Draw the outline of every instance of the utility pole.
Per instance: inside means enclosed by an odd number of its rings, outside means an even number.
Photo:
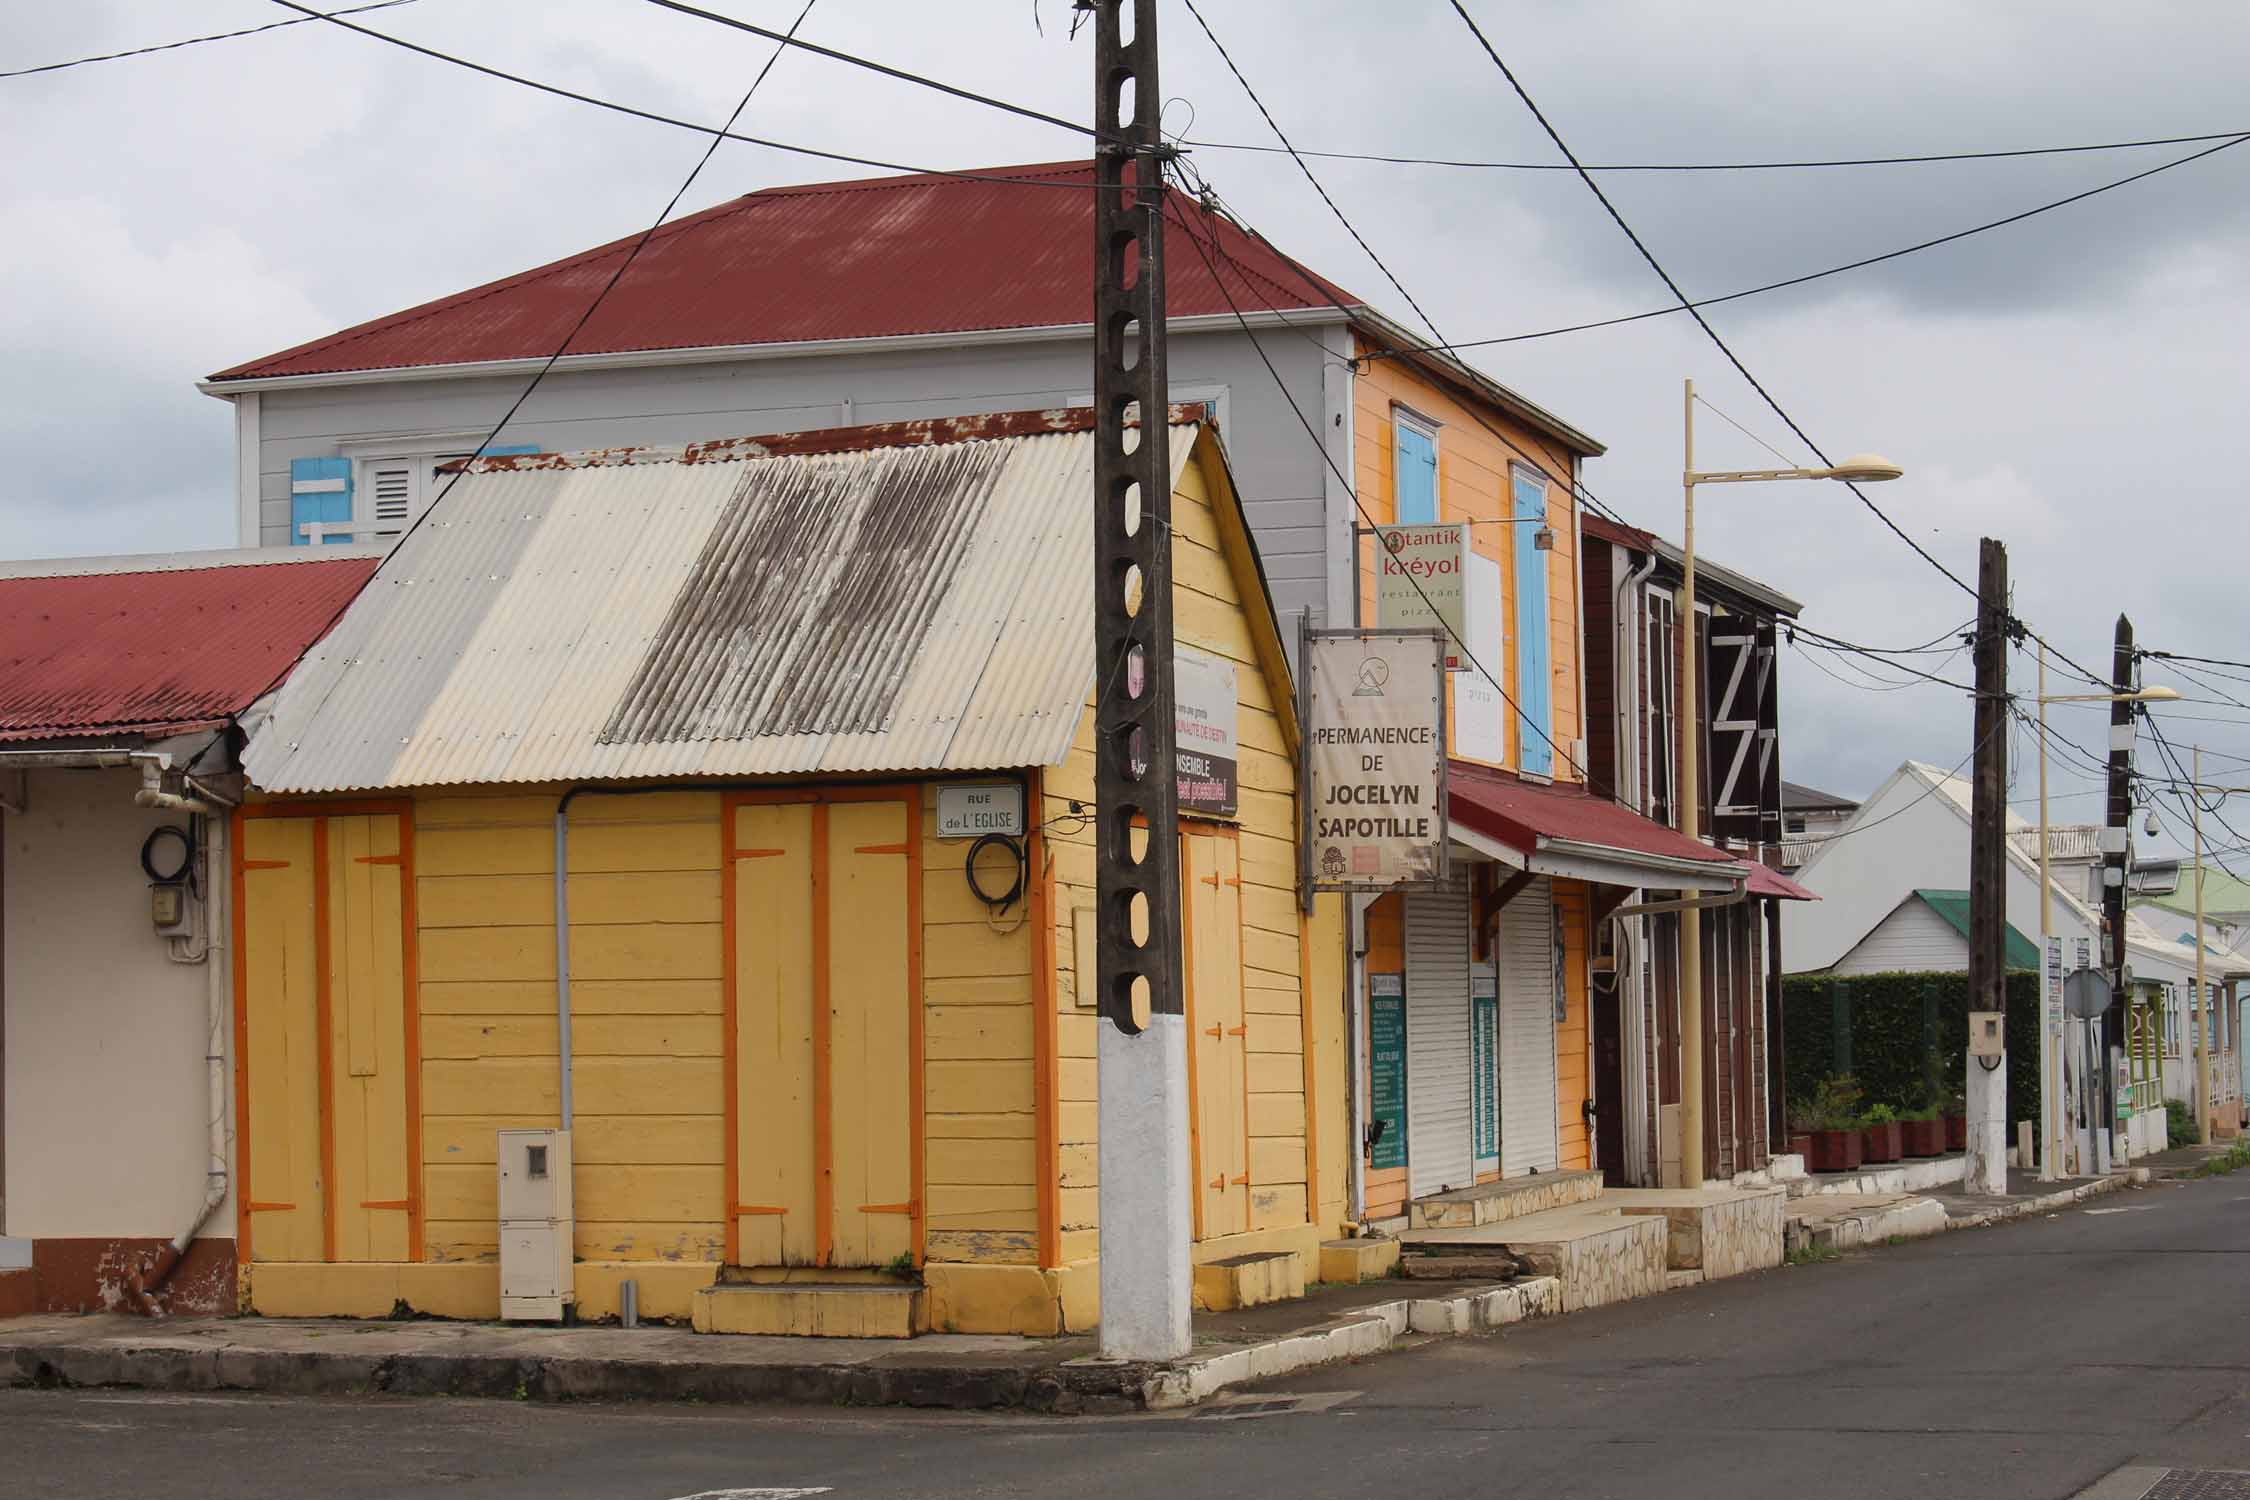
[[[2105,827],[2102,840],[2104,941],[2103,966],[2110,980],[2111,1000],[2101,1019],[2097,1082],[2094,1093],[2100,1117],[2089,1122],[2094,1142],[2094,1171],[2104,1175],[2111,1169],[2117,1116],[2116,1059],[2123,1046],[2123,1014],[2128,1001],[2126,985],[2126,913],[2130,862],[2131,770],[2136,721],[2133,701],[2135,662],[2133,627],[2127,617],[2120,613],[2114,635],[2111,717]]]
[[[1698,660],[1694,515],[1694,387],[1691,379],[1684,381],[1683,514],[1683,576],[1675,601],[1676,633],[1681,654],[1678,675],[1679,785],[1674,789],[1679,831],[1691,841],[1700,837],[1700,733],[1697,708]],[[1691,903],[1678,916],[1681,1069],[1680,1152],[1682,1186],[1697,1190],[1704,1185],[1704,1051],[1701,911]]]
[[[1981,541],[1975,655],[1975,695],[1971,822],[1968,1007],[1972,1020],[1981,1013],[2004,1015],[2006,1004],[2006,911],[2007,655],[2007,560],[2003,543],[1987,537]],[[1965,1060],[1968,1131],[1965,1189],[1997,1196],[2006,1192],[2006,1058],[1978,1055],[1973,1039]]]
[[[1156,0],[1077,0],[1095,13],[1095,468],[1097,977],[1101,1015],[1098,1046],[1100,1352],[1112,1359],[1157,1360],[1180,1358],[1191,1349],[1191,1201],[1187,1048],[1182,1000],[1174,700],[1169,445],[1162,167]]]
[[[2200,804],[2203,790],[2200,779],[2200,745],[2193,748],[2191,770],[2191,822],[2194,851],[2196,966],[2195,975],[2196,1004],[2192,1013],[2198,1069],[2197,1110],[2199,1144],[2210,1145],[2212,1132],[2212,1094],[2211,1043],[2215,1025],[2205,1017],[2213,1010],[2206,975],[2203,845],[2200,830]]]

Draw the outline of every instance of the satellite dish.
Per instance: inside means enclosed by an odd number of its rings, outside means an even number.
[[[2109,1007],[2113,998],[2110,980],[2101,971],[2088,967],[2082,967],[2065,976],[2063,983],[2063,998],[2066,1014],[2076,1019],[2089,1020],[2101,1016]]]

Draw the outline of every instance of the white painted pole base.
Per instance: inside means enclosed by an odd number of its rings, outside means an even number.
[[[1192,1345],[1191,1198],[1186,1026],[1181,1015],[1152,1015],[1144,1032],[1130,1037],[1105,1021],[1098,1026],[1100,1356],[1113,1359],[1168,1360],[1185,1357]]]
[[[1997,1066],[1987,1070],[1984,1059],[1966,1058],[1965,1106],[1967,1117],[1967,1156],[1963,1191],[1997,1196],[2006,1193],[2007,1130],[2006,1119],[2006,1061],[2004,1055]]]

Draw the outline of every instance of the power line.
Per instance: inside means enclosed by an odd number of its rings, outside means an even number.
[[[196,36],[165,43],[22,68],[0,71],[0,79],[59,71],[96,63],[126,59],[213,42],[242,38],[333,16],[358,14],[414,3],[414,0],[373,0],[373,3],[359,4],[323,14],[309,14],[226,32]]]
[[[339,19],[339,13],[319,12],[294,0],[272,0],[277,4],[302,13],[305,19],[320,19],[358,34],[492,78],[642,120],[694,132],[714,140],[732,140],[809,158],[958,181],[984,181],[1091,192],[1090,182],[1008,176],[922,167],[719,129],[562,87],[432,48],[395,35]]]
[[[1200,238],[1186,223],[1184,216],[1177,221],[1230,307],[1240,328],[1304,432],[1365,523],[1371,527],[1379,524],[1358,494],[1357,488],[1331,455],[1317,428],[1305,415],[1283,377],[1267,355]],[[1444,620],[1418,579],[1408,573],[1407,578],[1471,667],[1490,684],[1521,725],[1534,731],[1563,762],[1575,770],[1590,791],[1598,789],[1590,771],[1566,751],[1545,728],[1535,723],[1519,706],[1496,675],[1481,662],[1470,645]],[[1602,794],[1615,799],[1615,786],[1598,787]],[[1357,545],[1354,550],[1356,572]]]
[[[1867,167],[2006,159],[2105,152],[2173,145],[2188,145],[2234,138],[2250,132],[2226,131],[2203,134],[2074,145],[1847,158],[1685,163],[1587,163],[1584,170],[1597,173],[1709,173]],[[1568,163],[1443,158],[1362,152],[1303,149],[1299,154],[1312,158],[1389,164],[1500,171],[1548,172],[1572,170]],[[1260,144],[1184,138],[1182,144],[1199,148],[1277,154],[1284,148]]]
[[[2002,720],[1987,731],[1986,739],[1978,743],[1940,779],[1934,780],[1918,795],[1907,803],[1867,823],[1850,825],[1834,834],[1822,836],[1790,835],[1789,843],[1823,847],[1846,838],[1859,835],[1903,815],[1941,789],[1949,781],[1957,779],[1982,747],[1998,734],[2006,721]]]
[[[2250,671],[2250,662],[2149,649],[2142,649],[2137,654],[2141,656],[2172,661],[2182,661],[2220,667],[2231,667]]]
[[[1641,256],[1727,360],[1824,466],[1834,462],[1751,372],[1703,316],[1700,310],[1651,252],[1591,174],[1584,167],[1493,46],[1460,0],[1449,1],[1524,105]],[[1847,487],[1879,520],[1936,570],[1973,598],[1978,591],[1933,555],[1862,493],[1859,485],[1847,482]]]
[[[2220,143],[2122,178],[1994,220],[1845,263],[1708,298],[1682,301],[1677,305],[1521,333],[1432,346],[1450,351],[1519,343],[1618,326],[1716,306],[1806,284],[1894,260],[2028,220],[2182,166],[2250,140],[2250,134],[2230,136]]]
[[[1098,132],[1091,126],[960,87],[934,78],[888,65],[869,58],[800,39],[752,23],[683,3],[679,0],[645,0],[661,8],[768,39],[783,45],[1019,116],[1089,136],[1097,136]]]
[[[575,323],[474,450],[471,459],[454,468],[435,497],[410,522],[391,545],[393,554],[435,513],[478,456],[491,446],[531,397],[675,209],[713,157],[723,139],[732,138],[723,130],[713,133],[705,149],[674,193],[587,305]],[[786,48],[777,46],[765,61],[726,120],[728,130],[740,118]],[[343,600],[311,640],[324,637],[348,609],[351,601]],[[806,0],[789,29],[793,34],[819,0]],[[269,691],[296,665],[293,657],[268,686]]]

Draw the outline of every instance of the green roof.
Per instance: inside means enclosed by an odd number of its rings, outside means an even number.
[[[2207,865],[2204,869],[2204,906],[2207,914],[2250,912],[2250,883]],[[2137,897],[2134,904],[2154,905],[2184,915],[2192,915],[2195,910],[2195,871],[2192,863],[2183,862],[2180,871],[2180,884],[2175,892],[2167,895]]]
[[[1913,893],[1966,939],[1970,936],[1969,917],[1969,893],[1963,890],[1916,889]],[[2010,925],[2005,930],[2005,964],[2007,968],[2036,970],[2039,966],[2038,947],[2031,939]]]

